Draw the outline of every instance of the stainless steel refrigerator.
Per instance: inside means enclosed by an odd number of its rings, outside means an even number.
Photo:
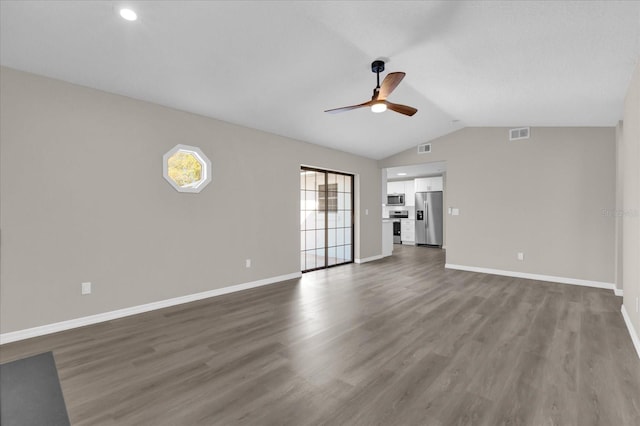
[[[415,201],[416,217],[415,224],[416,228],[415,237],[416,244],[422,244],[438,246],[442,246],[443,238],[443,193],[440,191],[436,192],[417,192],[415,195]]]

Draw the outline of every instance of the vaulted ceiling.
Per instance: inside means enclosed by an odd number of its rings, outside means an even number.
[[[4,1],[0,2],[0,61],[3,65],[211,117],[376,159],[382,158],[466,126],[612,126],[621,118],[624,94],[640,52],[640,1],[433,1],[274,2],[170,1]],[[365,108],[334,115],[322,111],[369,100],[376,81],[369,64],[375,59],[387,60],[386,72],[403,71],[408,75],[388,100],[418,108],[416,116],[408,117],[388,111],[377,115]],[[140,16],[134,23],[123,20],[117,12],[127,5]]]

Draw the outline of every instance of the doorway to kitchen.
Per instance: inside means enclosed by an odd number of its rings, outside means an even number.
[[[349,174],[306,167],[301,167],[300,174],[300,214],[301,268],[302,272],[306,272],[354,262],[354,248],[353,244],[354,234],[353,216],[354,186],[354,176]]]

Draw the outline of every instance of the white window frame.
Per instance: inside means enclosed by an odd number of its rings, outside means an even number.
[[[199,193],[211,182],[212,169],[211,162],[205,154],[197,147],[179,144],[163,155],[163,176],[171,186],[179,192],[194,193]],[[193,155],[202,167],[200,180],[191,184],[184,186],[179,186],[168,174],[168,162],[169,158],[179,152],[183,152]]]

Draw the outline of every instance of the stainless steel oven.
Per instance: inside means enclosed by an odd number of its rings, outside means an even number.
[[[393,243],[396,244],[401,244],[402,240],[401,239],[401,223],[400,219],[395,219],[397,220],[393,220],[392,225],[393,223]]]
[[[401,218],[408,218],[408,210],[397,210],[395,211],[389,211],[389,218],[393,220],[393,244],[402,244],[401,229]]]

